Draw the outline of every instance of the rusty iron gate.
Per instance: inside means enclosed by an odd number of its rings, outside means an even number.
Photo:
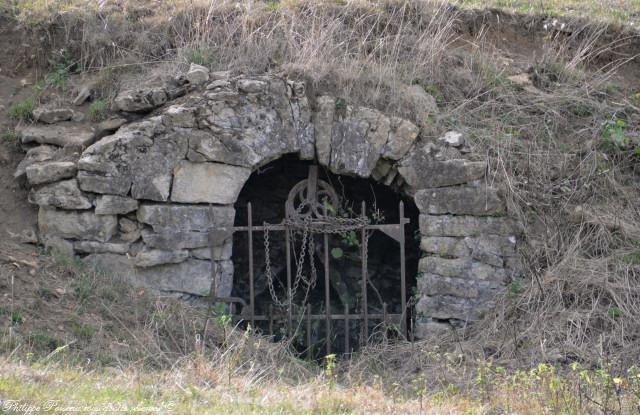
[[[361,338],[366,343],[369,338],[369,321],[381,322],[384,336],[392,324],[403,338],[407,338],[407,311],[405,256],[405,225],[411,221],[404,216],[404,203],[399,201],[399,223],[389,224],[371,224],[366,215],[366,203],[362,202],[360,216],[348,219],[334,217],[339,201],[335,191],[328,183],[318,178],[318,166],[310,166],[308,178],[297,183],[289,193],[285,208],[286,216],[279,224],[253,225],[251,202],[247,203],[247,226],[209,229],[209,242],[213,257],[213,249],[236,232],[246,232],[248,243],[248,262],[249,296],[248,301],[238,297],[216,297],[217,268],[212,258],[212,284],[209,298],[212,304],[219,302],[242,304],[242,312],[232,315],[234,322],[245,321],[255,327],[257,321],[267,322],[269,334],[274,335],[274,324],[286,323],[286,334],[292,336],[295,318],[298,322],[294,325],[299,327],[305,322],[307,347],[311,347],[311,321],[325,320],[325,339],[327,355],[332,353],[331,335],[332,331],[332,321],[340,320],[344,321],[344,353],[350,352],[350,322],[361,321]],[[342,313],[335,313],[331,311],[329,235],[339,233],[344,229],[356,229],[360,232],[361,276],[361,297],[360,312],[352,313],[346,303]],[[400,269],[400,283],[399,292],[401,313],[387,313],[387,303],[382,303],[382,312],[370,313],[367,298],[368,281],[367,258],[368,232],[380,231],[399,243]],[[269,305],[267,314],[256,314],[254,288],[254,232],[263,232],[267,241],[271,232],[285,232],[286,280],[286,301],[278,301],[273,286],[269,287],[272,298],[282,311],[274,311],[273,303]],[[311,232],[311,242],[314,234],[322,234],[324,263],[324,314],[312,314],[310,303],[303,304],[300,311],[294,312],[295,285],[300,282],[297,278],[301,272],[301,265],[296,258],[292,267],[292,232],[303,232]],[[306,303],[311,286],[310,278],[304,280],[307,285]],[[267,269],[271,265],[268,249],[265,253]],[[305,257],[305,249],[303,245],[299,256]],[[315,253],[308,246],[310,258]]]

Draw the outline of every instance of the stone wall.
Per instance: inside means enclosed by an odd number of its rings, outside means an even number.
[[[212,73],[194,64],[189,71],[163,86],[121,92],[113,103],[120,116],[95,125],[74,121],[74,111],[68,108],[40,108],[37,112],[38,123],[21,129],[21,140],[28,153],[15,174],[31,185],[30,202],[39,205],[39,231],[42,244],[82,257],[89,263],[130,278],[136,284],[165,292],[205,296],[209,291],[212,265],[217,267],[218,296],[229,296],[233,285],[232,239],[217,240],[213,255],[208,248],[207,230],[212,227],[234,226],[234,203],[251,172],[285,154],[296,153],[302,159],[315,160],[335,173],[371,178],[412,196],[420,211],[421,249],[425,252],[419,266],[418,337],[449,327],[443,324],[474,320],[492,305],[492,301],[517,268],[516,228],[508,217],[500,193],[485,182],[486,162],[473,158],[459,133],[449,132],[434,143],[420,138],[420,127],[405,119],[387,116],[374,109],[347,105],[331,96],[307,96],[304,84],[273,76],[233,76],[227,72]],[[407,98],[416,103],[416,112],[425,117],[436,108],[431,97],[418,87],[406,88]]]

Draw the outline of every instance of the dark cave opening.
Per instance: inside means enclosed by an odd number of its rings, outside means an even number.
[[[340,201],[340,209],[334,213],[339,216],[355,217],[360,214],[362,202],[366,203],[366,215],[374,224],[391,224],[399,222],[399,202],[404,202],[404,216],[410,220],[405,229],[406,299],[410,299],[415,286],[418,263],[420,257],[418,219],[418,211],[411,197],[403,195],[373,180],[334,174],[320,166],[317,179],[326,181],[335,189]],[[326,322],[320,318],[312,319],[309,326],[302,315],[308,311],[303,304],[309,304],[311,315],[326,314],[324,236],[316,233],[313,237],[315,248],[313,257],[306,249],[306,257],[301,267],[304,280],[295,276],[304,233],[300,231],[292,234],[291,252],[292,286],[299,278],[300,282],[293,298],[293,317],[294,345],[308,354],[326,350]],[[291,189],[301,181],[307,179],[313,162],[300,160],[294,155],[287,155],[261,168],[252,174],[242,190],[236,203],[235,226],[247,226],[247,204],[251,201],[253,226],[268,224],[279,224],[285,217],[285,203]],[[328,234],[330,314],[357,314],[362,312],[362,267],[361,230]],[[366,258],[369,281],[367,293],[368,314],[383,314],[383,303],[388,314],[402,314],[400,272],[400,244],[384,233],[378,230],[369,232]],[[278,301],[284,303],[287,297],[287,284],[285,231],[269,231],[269,253],[274,299],[269,286],[266,269],[264,231],[253,231],[254,297],[256,315],[286,315],[286,308],[278,305]],[[249,256],[247,232],[239,231],[234,233],[233,245],[234,279],[233,295],[242,298],[249,304]],[[331,321],[331,350],[334,354],[355,351],[363,342],[363,323],[358,320],[349,321],[349,350],[345,350],[345,321],[338,319]],[[287,321],[257,320],[254,328],[277,339],[287,337]],[[370,319],[367,332],[381,334],[382,320]],[[315,265],[317,277],[309,289],[306,283],[313,276],[311,264]],[[404,315],[410,329],[411,306]],[[393,337],[394,327],[384,331]]]

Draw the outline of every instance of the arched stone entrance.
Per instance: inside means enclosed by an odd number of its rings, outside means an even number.
[[[445,136],[443,140],[430,141],[420,138],[420,129],[408,120],[386,115],[372,109],[352,106],[329,96],[308,96],[303,83],[290,81],[277,76],[245,77],[193,68],[187,75],[159,88],[122,92],[115,100],[117,108],[132,121],[92,144],[77,156],[69,156],[65,149],[52,148],[49,159],[30,157],[26,173],[33,187],[31,200],[40,206],[39,227],[42,241],[131,278],[134,283],[165,292],[189,296],[203,296],[209,292],[212,261],[218,267],[219,296],[229,296],[233,288],[232,249],[226,241],[215,247],[213,259],[207,249],[209,228],[233,226],[235,214],[234,204],[251,173],[286,154],[296,154],[300,160],[313,160],[334,174],[371,179],[411,196],[420,212],[419,234],[423,256],[418,267],[417,288],[418,336],[477,318],[490,304],[517,267],[515,228],[496,189],[485,183],[486,162],[475,159],[458,136]],[[22,131],[22,142],[44,144],[29,150],[35,154],[50,144],[61,145],[58,136],[53,144],[42,131],[49,127],[34,126]]]

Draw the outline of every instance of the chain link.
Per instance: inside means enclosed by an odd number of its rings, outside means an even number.
[[[296,265],[296,273],[288,302],[284,302],[279,299],[275,291],[271,267],[270,248],[270,231],[274,225],[263,222],[265,257],[265,272],[269,291],[274,303],[278,306],[283,308],[292,306],[292,302],[299,288],[300,283],[304,282],[306,286],[304,304],[306,303],[311,287],[317,283],[317,271],[314,258],[315,250],[314,234],[318,233],[331,234],[344,234],[349,231],[364,228],[370,223],[368,217],[347,218],[326,216],[314,221],[310,215],[305,216],[299,215],[309,202],[304,201],[296,210],[294,214],[284,219],[281,224],[285,226],[294,247],[294,259],[295,257],[295,232],[302,232],[300,256],[295,259]],[[309,257],[309,264],[311,269],[310,278],[305,278],[303,270],[307,250]],[[367,254],[368,235],[363,242],[363,254]]]

